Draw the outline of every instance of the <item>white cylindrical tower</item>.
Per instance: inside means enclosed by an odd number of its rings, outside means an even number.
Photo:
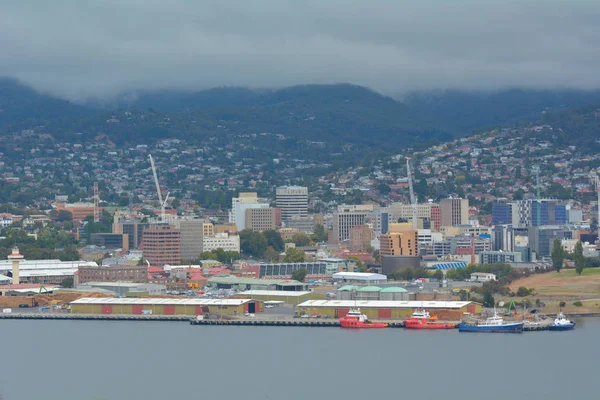
[[[20,261],[25,257],[19,253],[19,249],[15,246],[12,250],[12,254],[8,256],[8,259],[11,260],[12,264],[12,285],[16,285],[20,283],[19,270],[19,265]]]

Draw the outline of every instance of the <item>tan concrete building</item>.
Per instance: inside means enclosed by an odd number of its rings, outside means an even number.
[[[425,203],[416,205],[417,213],[417,217],[419,220],[424,219],[431,221],[432,229],[439,230],[441,226],[441,214],[440,205],[436,203]],[[410,221],[412,220],[412,204],[396,203],[392,203],[389,207],[391,214],[391,219],[395,221],[399,219],[406,219]]]
[[[375,236],[372,228],[368,225],[359,225],[350,229],[350,249],[353,251],[363,252],[367,250]]]
[[[443,199],[440,201],[441,221],[441,226],[452,226],[468,224],[469,220],[469,204],[468,199]]]
[[[180,230],[181,239],[180,244],[181,259],[187,261],[196,260],[200,255],[202,253],[203,237],[208,236],[214,236],[214,228],[211,222],[201,219],[191,219],[187,220],[179,220],[175,221],[175,227]]]
[[[380,235],[380,255],[383,256],[418,256],[418,231],[412,229],[412,225],[409,223],[404,224],[390,224],[390,233]]]
[[[350,238],[350,229],[359,225],[364,225],[367,217],[373,210],[373,205],[368,205],[340,205],[334,213],[333,216],[333,241],[337,243],[351,239]]]
[[[214,225],[213,229],[214,231],[214,235],[221,233],[233,234],[237,234],[238,230],[235,224],[230,223],[226,223],[224,224],[220,224]],[[209,236],[213,236],[211,235],[206,235]]]
[[[289,240],[291,240],[294,235],[301,232],[300,230],[293,228],[282,228],[278,230],[278,231],[280,235],[284,241]]]
[[[277,226],[277,212],[281,213],[280,209],[272,208],[250,208],[245,211],[245,228],[255,231],[275,230]]]

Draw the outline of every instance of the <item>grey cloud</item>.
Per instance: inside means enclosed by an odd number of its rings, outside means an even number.
[[[0,2],[0,75],[15,77],[39,89],[73,99],[110,96],[122,91],[141,89],[199,89],[223,85],[270,87],[307,83],[349,82],[368,86],[383,93],[394,94],[410,90],[455,88],[470,89],[491,89],[507,87],[562,88],[600,88],[600,23],[600,2],[580,0],[501,0],[494,1],[456,0],[385,1],[381,0],[272,0],[194,0],[111,0],[50,2],[46,0],[21,0]]]

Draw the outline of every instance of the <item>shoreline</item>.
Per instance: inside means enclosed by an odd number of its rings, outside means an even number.
[[[92,321],[153,321],[176,322],[197,322],[196,317],[188,315],[147,315],[113,314],[82,314],[60,313],[0,313],[0,320],[68,320],[75,321],[79,320]],[[222,322],[223,324],[238,325],[246,324],[251,325],[259,324],[272,325],[325,326],[332,326],[340,323],[335,319],[330,320],[318,319],[300,319],[291,317],[279,318],[229,318],[225,317],[220,319],[207,319],[199,321],[208,321],[202,324],[210,324],[214,322]],[[588,313],[576,314],[570,313],[568,317],[585,318],[596,318],[600,317],[600,313]],[[390,323],[396,325],[403,324],[404,319],[373,319],[373,321]],[[543,314],[550,318],[556,317],[556,314]],[[445,321],[452,323],[458,323],[461,321]]]

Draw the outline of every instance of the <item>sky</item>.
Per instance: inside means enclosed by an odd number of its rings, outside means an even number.
[[[300,84],[345,82],[367,86],[382,93],[394,95],[416,90],[449,89],[484,90],[518,87],[529,88],[600,88],[600,1],[596,0],[365,0],[65,0],[58,2],[43,0],[0,1],[0,75],[16,78],[39,90],[73,100],[110,97],[123,92],[160,89],[195,90],[219,86],[278,87]]]

